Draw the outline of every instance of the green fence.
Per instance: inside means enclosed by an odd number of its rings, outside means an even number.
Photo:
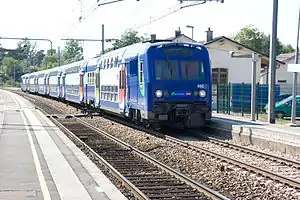
[[[228,84],[221,84],[213,85],[213,109],[218,113],[222,113],[236,115],[244,116],[246,115],[250,115],[251,109],[251,84],[241,83],[230,83]],[[256,114],[257,120],[264,115],[266,115],[266,106],[268,102],[268,85],[264,84],[256,84]],[[280,86],[277,84],[276,89],[275,101],[278,101],[280,98]]]

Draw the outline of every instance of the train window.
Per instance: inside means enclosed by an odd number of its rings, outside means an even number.
[[[178,61],[176,60],[156,60],[155,63],[155,72],[156,80],[179,80],[180,77],[179,76]]]
[[[112,57],[111,59],[111,68],[115,67],[114,66],[114,62],[112,61],[114,61]]]
[[[106,67],[106,59],[104,59],[103,66],[104,64],[103,69],[107,68]]]
[[[119,71],[119,88],[122,89],[122,71]]]
[[[139,78],[140,83],[143,83],[143,62],[140,62],[140,67],[139,65],[140,73],[139,71],[140,74],[140,78],[139,76],[140,80]]]
[[[107,69],[111,68],[110,67],[110,59],[108,57],[107,62]]]
[[[117,67],[118,63],[118,57],[115,57],[114,64],[115,67]]]
[[[203,63],[200,61],[194,61],[188,60],[190,61],[181,61],[181,67],[182,79],[185,80],[203,80],[205,76],[204,75],[204,70]]]
[[[95,73],[93,71],[92,75],[93,74],[92,78],[93,77],[92,81],[94,86],[95,84]]]
[[[117,86],[113,86],[115,87],[115,92],[118,92],[118,87]]]

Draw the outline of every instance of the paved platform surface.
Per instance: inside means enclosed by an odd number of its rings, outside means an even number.
[[[300,154],[300,127],[292,127],[288,125],[270,124],[266,122],[258,121],[252,121],[248,118],[218,113],[213,112],[213,117],[208,127],[216,130],[225,131],[229,132],[229,135],[232,136],[232,139],[248,144],[252,144],[278,151]]]
[[[126,200],[124,196],[87,157],[83,152],[79,149],[46,117],[39,111],[34,109],[33,105],[23,98],[10,92],[0,90],[0,200],[91,200],[95,199],[108,200]]]
[[[222,121],[227,122],[233,125],[240,125],[246,127],[250,127],[263,129],[272,131],[276,131],[290,133],[300,134],[300,127],[291,127],[290,124],[272,124],[265,122],[257,120],[256,121],[252,121],[248,118],[246,117],[242,117],[238,116],[230,115],[219,113],[213,113],[213,116],[215,120],[219,120]]]

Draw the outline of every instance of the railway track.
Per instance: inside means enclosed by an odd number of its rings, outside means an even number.
[[[231,165],[237,166],[248,171],[258,174],[264,177],[270,178],[270,179],[290,186],[296,188],[300,189],[300,184],[299,179],[295,179],[294,176],[300,176],[300,163],[290,160],[274,156],[275,155],[268,154],[237,145],[227,143],[210,137],[205,137],[209,141],[223,148],[233,149],[241,153],[252,156],[257,157],[254,159],[259,159],[259,158],[267,160],[273,165],[277,166],[277,168],[281,168],[282,173],[263,168],[256,165],[255,162],[249,162],[249,159],[237,158],[230,157],[218,152],[211,148],[201,147],[182,140],[175,137],[171,136],[139,126],[123,120],[118,118],[107,115],[104,117],[119,123],[150,134],[164,139],[170,142],[193,150],[200,153],[220,160]]]
[[[227,200],[228,198],[209,188],[197,182],[156,160],[139,150],[125,143],[103,131],[75,117],[62,119],[64,118],[55,119],[51,114],[61,114],[62,112],[50,104],[46,104],[39,100],[28,97],[26,98],[33,102],[42,112],[50,117],[52,121],[66,133],[68,137],[81,146],[91,155],[107,167],[114,177],[118,178],[138,199],[150,200],[177,200],[212,199],[222,199]]]
[[[103,131],[77,118],[72,118],[70,119],[52,119],[57,126],[58,126],[73,139],[85,146],[86,149],[105,164],[111,171],[114,175],[124,182],[127,187],[140,199],[188,200],[195,199],[228,199],[217,192],[197,182],[174,170],[152,158],[146,154]]]
[[[264,163],[264,165],[269,167],[274,173],[279,174],[282,180],[286,179],[285,183],[297,188],[300,188],[300,162],[280,157],[270,154],[259,151],[253,149],[238,145],[229,143],[212,137],[205,135],[200,136],[200,137],[215,145],[211,146],[216,149],[216,145],[220,147],[220,149],[224,149],[227,151],[224,153],[229,153],[233,154],[240,151],[240,156],[237,157],[240,161],[244,160],[249,162],[251,164]],[[210,150],[211,147],[205,145],[203,147]],[[277,179],[274,177],[275,181]]]
[[[197,133],[197,136],[192,136],[203,138],[208,141],[223,148],[228,148],[233,149],[243,154],[251,156],[255,156],[254,160],[263,159],[268,161],[274,168],[278,168],[280,170],[271,170],[261,167],[257,166],[258,162],[256,161],[252,161],[248,156],[248,159],[241,156],[240,158],[234,158],[230,156],[227,156],[219,152],[216,152],[216,149],[203,147],[196,145],[178,138],[175,136],[170,136],[169,133],[159,132],[133,124],[127,121],[114,117],[108,115],[104,117],[119,123],[150,134],[168,141],[179,145],[184,147],[217,159],[224,162],[232,165],[237,166],[250,172],[255,173],[264,177],[270,178],[270,179],[290,186],[294,188],[300,189],[300,163],[295,161],[283,158],[269,154],[261,152],[248,148],[238,145],[232,144],[210,137],[204,135],[208,133],[203,133],[202,137],[197,131],[192,131],[188,132],[189,135]]]

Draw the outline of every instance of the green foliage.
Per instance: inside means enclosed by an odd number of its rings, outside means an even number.
[[[287,45],[283,45],[282,52],[283,53],[294,53],[295,51],[295,49],[289,44]]]
[[[10,51],[0,48],[0,73],[4,73],[4,79],[8,85],[12,85],[13,81],[14,73],[14,69],[15,71],[16,83],[18,83],[22,74],[53,68],[58,66],[58,55],[55,49],[51,49],[47,50],[47,54],[45,56],[44,50],[36,50],[36,43],[33,43],[28,40],[24,40],[19,42],[16,49]],[[61,57],[61,65],[77,61],[83,59],[83,49],[77,41],[72,40],[67,42],[64,53]]]
[[[240,30],[239,32],[232,37],[232,39],[242,44],[260,52],[265,55],[269,56],[270,44],[270,36],[269,34],[267,35],[251,25],[248,25]],[[277,55],[284,53],[290,53],[295,51],[291,45],[286,45],[282,44],[277,38]]]
[[[65,60],[65,64],[66,64],[82,60],[83,58],[83,49],[81,45],[80,45],[78,41],[73,40],[69,40],[66,42],[66,46],[64,51],[63,52],[63,56]]]
[[[107,52],[124,47],[137,43],[142,42],[148,40],[148,38],[143,36],[138,36],[138,32],[134,30],[130,29],[127,29],[122,35],[120,40],[118,40],[114,43],[113,44],[112,43],[113,47],[105,50],[105,52]]]

